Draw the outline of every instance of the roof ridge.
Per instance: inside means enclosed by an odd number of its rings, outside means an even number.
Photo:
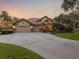
[[[33,25],[31,22],[25,19],[20,19],[22,20],[19,20],[15,22],[14,23],[14,24],[18,23],[22,21],[26,21],[24,22],[31,24],[29,25]]]

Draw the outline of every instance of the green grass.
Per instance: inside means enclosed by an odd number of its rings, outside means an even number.
[[[43,58],[34,52],[30,50],[19,46],[7,44],[0,43],[0,59],[45,59]]]
[[[72,33],[60,33],[54,34],[57,36],[69,39],[75,40],[79,40],[79,32],[76,32]]]

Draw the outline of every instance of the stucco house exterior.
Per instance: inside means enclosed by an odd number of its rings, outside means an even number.
[[[53,20],[50,18],[46,16],[43,17],[39,19],[40,18],[36,18],[34,21],[34,17],[32,20],[27,19],[29,20],[24,19],[18,20],[16,23],[15,21],[13,26],[15,27],[15,32],[30,32],[34,31],[32,32],[37,32],[45,30],[49,30],[48,29],[51,31],[53,27],[52,24]]]
[[[32,28],[33,24],[27,20],[23,19],[20,20],[16,22],[15,22],[13,26],[15,26],[15,32],[31,32],[31,26]]]

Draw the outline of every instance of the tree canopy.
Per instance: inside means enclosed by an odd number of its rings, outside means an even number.
[[[6,11],[2,11],[0,15],[3,19],[3,21],[10,22],[11,22],[11,15],[10,17]]]
[[[75,10],[79,9],[79,0],[63,0],[62,8],[66,11],[73,10]]]

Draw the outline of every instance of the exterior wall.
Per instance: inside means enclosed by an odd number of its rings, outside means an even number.
[[[31,28],[29,27],[32,26],[28,23],[24,21],[22,21],[16,24],[18,25],[14,26],[17,28],[15,28],[15,32],[31,32]]]
[[[45,18],[43,19],[37,23],[40,24],[41,28],[39,30],[41,29],[43,31],[50,32],[48,31],[53,31],[54,28],[53,27],[52,21],[49,19]]]
[[[31,31],[30,27],[24,27],[16,26],[15,32],[24,32],[22,33],[27,32],[31,32]]]
[[[15,27],[15,32],[32,32],[30,31],[37,32],[41,32],[45,30],[45,31],[49,31],[47,30],[51,31],[52,29],[52,22],[51,24],[52,21],[50,19],[44,18],[42,20],[35,24],[34,23],[34,27],[30,27],[33,25],[31,25],[25,20],[23,20],[17,23],[17,25]]]
[[[39,31],[39,26],[34,26],[34,32],[39,32],[40,30]]]
[[[30,24],[24,21],[20,21],[22,22],[17,23],[17,26],[30,26]]]

